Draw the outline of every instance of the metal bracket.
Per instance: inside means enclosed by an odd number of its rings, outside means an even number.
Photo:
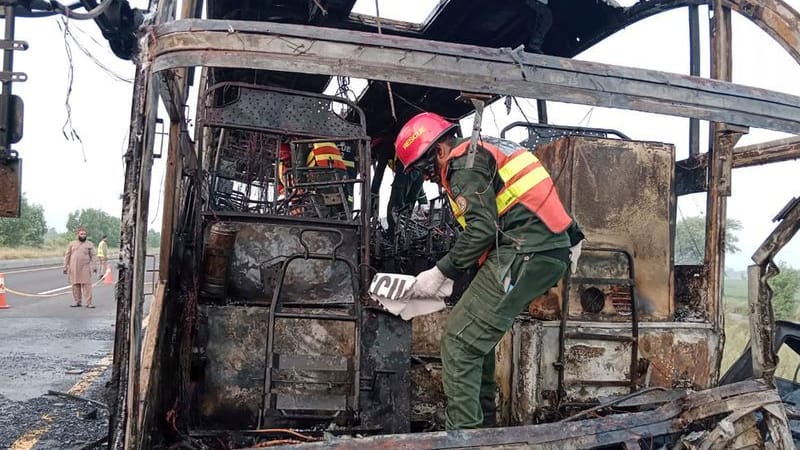
[[[2,39],[4,40],[0,40],[0,50],[9,50],[24,51],[28,49],[29,45],[27,41],[15,40],[8,40]]]
[[[780,222],[754,253],[751,258],[758,266],[763,266],[767,261],[772,260],[775,256],[800,230],[800,202],[797,198],[793,198],[787,204],[779,213],[775,218]]]
[[[22,82],[27,81],[27,74],[22,72],[10,72],[0,71],[0,82]]]
[[[715,149],[714,157],[718,159],[721,166],[721,175],[718,181],[719,191],[720,195],[727,196],[732,195],[732,187],[733,149],[741,137],[749,132],[749,127],[730,124],[718,124],[716,131],[718,145]]]
[[[772,222],[778,222],[784,220],[793,209],[800,205],[800,197],[795,197],[790,200],[772,220]]]
[[[465,101],[469,100],[473,105],[475,109],[475,114],[473,122],[473,126],[465,168],[470,170],[474,165],[474,161],[477,150],[477,142],[480,135],[483,111],[486,103],[492,96],[488,94],[466,93],[461,93],[457,99],[458,100]]]
[[[163,118],[156,118],[155,122],[156,126],[155,135],[159,136],[159,149],[158,153],[153,152],[153,159],[160,159],[163,154],[164,139],[169,136],[169,133],[165,131],[165,124]]]
[[[518,65],[522,79],[524,80],[528,80],[528,76],[527,67],[523,61],[521,53],[525,52],[524,51],[524,45],[521,45],[513,49],[505,48],[501,48],[501,51],[507,52],[513,62]]]

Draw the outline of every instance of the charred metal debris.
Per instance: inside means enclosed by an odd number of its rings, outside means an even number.
[[[135,83],[125,183],[122,243],[109,448],[234,448],[291,445],[357,448],[458,448],[466,446],[530,446],[538,448],[722,448],[753,445],[792,449],[790,419],[773,384],[774,330],[767,284],[771,257],[797,230],[796,204],[780,214],[779,238],[769,239],[752,280],[753,373],[758,379],[726,384],[719,371],[724,339],[721,296],[726,203],[733,168],[798,158],[795,138],[749,147],[733,148],[750,126],[800,134],[800,97],[730,83],[730,14],[734,10],[764,29],[799,61],[798,14],[779,0],[758,5],[735,1],[712,4],[712,79],[579,61],[570,58],[624,26],[668,9],[688,6],[690,25],[698,22],[698,1],[646,1],[624,9],[613,2],[541,2],[442,1],[422,25],[352,14],[353,0],[260,2],[240,0],[183,1],[161,0],[142,36]],[[381,181],[388,160],[377,151],[411,115],[426,109],[457,120],[473,110],[456,97],[475,93],[494,100],[515,97],[537,99],[538,117],[546,123],[548,100],[674,115],[712,122],[710,148],[700,154],[697,126],[690,126],[691,157],[676,162],[674,144],[632,140],[633,132],[527,122],[511,124],[502,134],[535,152],[553,176],[563,202],[581,223],[590,240],[577,272],[521,314],[496,350],[498,428],[443,433],[440,338],[449,309],[405,322],[381,309],[365,293],[375,272],[419,273],[451,248],[459,234],[443,196],[434,200],[426,218],[407,209],[394,210],[392,231],[380,216]],[[166,107],[168,128],[160,266],[146,334],[142,330],[148,204],[160,99]],[[707,192],[706,256],[702,265],[673,266],[677,197],[696,192]],[[356,96],[326,95],[346,92],[340,77],[365,80],[365,90]],[[778,381],[782,395],[798,385]],[[699,55],[699,40],[694,32],[691,55]],[[189,96],[197,98],[195,111],[187,112]]]

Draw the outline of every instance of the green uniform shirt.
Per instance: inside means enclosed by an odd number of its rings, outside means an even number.
[[[429,203],[423,188],[423,178],[420,172],[415,171],[407,174],[403,172],[403,166],[398,163],[396,169],[389,201],[389,206],[390,210],[404,208],[408,206],[414,206],[417,202],[421,205]]]
[[[487,249],[495,247],[512,249],[519,253],[530,253],[571,247],[571,237],[580,234],[580,238],[573,238],[573,245],[582,238],[575,220],[567,231],[560,233],[552,233],[536,215],[521,204],[517,204],[505,213],[502,217],[498,218],[496,204],[496,195],[504,184],[497,171],[495,159],[486,150],[479,146],[472,169],[466,169],[466,154],[449,162],[448,178],[454,198],[462,207],[467,226],[461,233],[452,249],[436,263],[438,267],[449,279],[457,278],[461,272],[476,265],[479,259]]]

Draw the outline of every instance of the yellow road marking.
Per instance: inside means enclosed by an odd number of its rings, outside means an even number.
[[[11,445],[10,450],[31,450],[38,442],[45,433],[51,429],[53,419],[49,414],[45,414],[41,417],[40,422],[44,422],[41,427],[28,432],[19,438]],[[112,362],[112,354],[110,353],[98,362],[96,366],[86,373],[73,387],[68,390],[68,393],[75,395],[82,395],[91,385],[108,367]]]
[[[91,385],[106,369],[113,361],[112,354],[109,353],[97,363],[97,365],[85,374],[73,387],[69,389],[68,393],[79,396],[83,394]]]
[[[46,424],[40,428],[30,431],[18,439],[11,445],[10,450],[29,450],[36,445],[41,437],[49,430],[52,423],[52,417],[48,414],[44,414],[41,419]]]
[[[71,394],[79,396],[83,394],[103,373],[113,362],[113,354],[110,353],[105,356],[73,386],[67,392]],[[30,450],[37,444],[39,440],[50,428],[52,424],[52,418],[49,414],[45,414],[41,417],[40,421],[45,423],[42,427],[29,431],[15,441],[8,450]],[[147,314],[142,321],[142,330],[146,331],[150,314]]]

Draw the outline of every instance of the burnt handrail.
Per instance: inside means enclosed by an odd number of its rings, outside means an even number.
[[[631,360],[628,385],[633,393],[636,387],[635,376],[638,366],[638,304],[635,293],[635,279],[634,260],[630,252],[624,248],[606,247],[584,247],[584,252],[598,252],[619,253],[625,256],[628,262],[628,271],[630,279],[626,280],[631,292]],[[566,277],[561,312],[561,320],[559,330],[559,359],[553,364],[558,372],[558,391],[559,401],[565,397],[565,363],[566,341],[569,337],[566,330],[569,311],[569,297],[570,283],[572,279],[571,275]],[[617,283],[621,279],[606,279],[606,283]],[[590,278],[583,278],[597,284],[601,284],[598,279]],[[574,280],[582,280],[578,276]]]

